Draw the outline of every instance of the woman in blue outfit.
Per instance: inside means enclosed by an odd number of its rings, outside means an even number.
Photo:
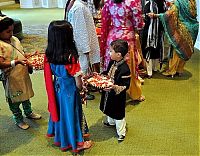
[[[82,132],[81,128],[82,122],[82,111],[81,100],[79,92],[82,88],[81,74],[80,65],[78,61],[78,55],[77,51],[73,37],[73,30],[71,24],[64,20],[60,21],[52,21],[49,26],[48,31],[48,43],[47,48],[45,54],[44,73],[45,79],[46,89],[48,97],[48,107],[50,114],[50,119],[49,119],[47,136],[54,137],[54,144],[60,147],[62,151],[70,149],[74,152],[78,152],[81,150],[86,149],[91,147],[91,141],[84,141]]]

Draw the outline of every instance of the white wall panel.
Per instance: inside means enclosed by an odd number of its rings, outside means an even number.
[[[58,0],[58,8],[65,8],[65,7],[67,0]]]
[[[42,3],[41,0],[20,0],[20,7],[23,8],[38,8],[42,7]]]
[[[42,0],[42,7],[47,8],[54,8],[58,6],[57,2],[58,4],[57,0]]]

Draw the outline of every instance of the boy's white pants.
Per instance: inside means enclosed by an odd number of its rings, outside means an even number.
[[[125,136],[126,134],[126,122],[124,117],[122,120],[117,120],[112,118],[108,116],[107,117],[107,122],[111,125],[116,125],[116,128],[118,136],[122,136],[121,135]]]

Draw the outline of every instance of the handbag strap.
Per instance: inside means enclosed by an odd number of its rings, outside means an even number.
[[[22,54],[25,57],[25,55],[24,54],[25,52],[22,50],[22,52],[12,44],[11,43],[7,43],[12,46],[14,49],[16,49],[17,51],[20,52],[20,54]],[[23,52],[23,53],[22,53]]]
[[[20,54],[21,54],[25,57],[24,55],[25,52],[22,50],[22,52],[12,44],[11,43],[5,42],[6,41],[0,40],[12,46],[13,48],[16,49],[17,51],[20,52]],[[23,52],[23,53],[22,53]]]

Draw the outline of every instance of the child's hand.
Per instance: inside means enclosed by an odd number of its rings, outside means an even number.
[[[27,59],[23,59],[25,60],[15,60],[15,62],[16,66],[18,64],[24,65],[24,66],[28,65],[28,63]]]
[[[24,54],[25,58],[28,58],[32,56],[32,54],[30,53],[26,53]]]
[[[102,89],[105,91],[109,91],[113,89],[114,87],[114,85],[111,86],[107,88]]]
[[[94,75],[98,75],[98,73],[96,72],[91,73]]]

